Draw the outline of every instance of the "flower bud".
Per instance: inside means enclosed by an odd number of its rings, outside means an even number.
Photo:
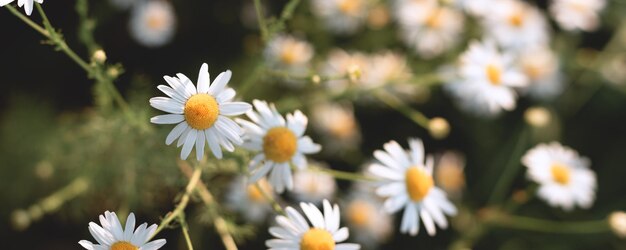
[[[431,119],[428,125],[428,128],[430,133],[433,138],[438,139],[442,139],[448,136],[448,135],[450,131],[450,126],[448,122],[444,118],[438,117],[436,117]]]
[[[549,124],[551,119],[551,115],[549,111],[546,109],[542,107],[531,107],[526,110],[524,116],[526,122],[530,125],[534,127],[543,127]]]

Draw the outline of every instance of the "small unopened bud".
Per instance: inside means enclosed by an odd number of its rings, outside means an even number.
[[[11,221],[13,228],[19,231],[20,231],[24,230],[30,226],[31,221],[29,216],[27,212],[23,210],[15,210],[11,215]]]
[[[93,53],[92,57],[94,61],[100,64],[102,64],[106,61],[107,57],[105,52],[102,50],[97,50]]]
[[[449,123],[444,118],[438,117],[436,117],[431,119],[428,125],[428,128],[430,133],[433,138],[438,139],[442,139],[448,136],[450,129]]]
[[[542,107],[531,107],[526,110],[524,115],[525,119],[526,122],[530,125],[534,127],[543,127],[549,124],[551,119],[551,115],[549,111],[546,109]]]
[[[611,213],[608,218],[608,222],[611,228],[616,235],[621,238],[626,238],[626,213],[621,211],[618,211]]]
[[[362,73],[362,70],[360,66],[355,64],[353,64],[348,67],[348,74],[350,81],[354,82],[358,81],[361,77]]]
[[[316,84],[316,85],[321,83],[321,77],[318,75],[316,74],[312,76],[311,79],[312,83]]]
[[[50,162],[46,161],[41,161],[36,165],[35,170],[35,175],[39,178],[43,180],[49,179],[53,174],[54,172],[54,168]]]
[[[107,73],[110,77],[115,78],[117,78],[118,77],[120,73],[118,69],[114,67],[110,67],[107,71]]]

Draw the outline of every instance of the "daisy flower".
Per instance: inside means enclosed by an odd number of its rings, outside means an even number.
[[[363,72],[361,79],[362,85],[363,88],[367,89],[379,87],[386,84],[402,84],[407,82],[410,80],[412,73],[405,57],[400,53],[389,51],[382,51],[368,57],[368,61],[367,72]]]
[[[454,2],[456,3],[456,5],[460,7],[466,11],[469,14],[476,17],[483,17],[490,9],[493,4],[499,0],[458,0]]]
[[[256,112],[253,110],[247,112],[246,114],[252,122],[241,119],[235,119],[245,129],[245,143],[241,146],[253,151],[260,152],[250,161],[250,168],[254,170],[249,182],[255,182],[270,172],[269,177],[269,181],[278,193],[282,193],[285,189],[289,190],[293,190],[293,181],[290,163],[294,165],[301,170],[307,167],[307,160],[304,154],[312,154],[321,151],[321,146],[314,143],[310,137],[304,135],[308,121],[307,117],[297,109],[293,114],[287,114],[286,119],[281,116],[276,109],[273,104],[269,105],[264,101],[254,100],[253,102]]]
[[[328,200],[323,200],[324,212],[320,211],[314,204],[308,203],[299,203],[307,219],[292,207],[285,208],[286,216],[281,215],[276,217],[276,221],[279,226],[269,228],[269,233],[277,239],[266,240],[266,246],[271,250],[319,250],[323,249],[346,250],[356,250],[360,249],[360,245],[352,243],[339,243],[346,240],[349,236],[349,230],[345,227],[340,228],[340,213],[339,208],[336,204],[332,207]]]
[[[404,208],[400,229],[400,233],[407,233],[414,236],[418,234],[420,218],[423,223],[428,234],[432,236],[436,234],[435,224],[444,230],[448,225],[445,215],[455,215],[457,211],[455,206],[448,200],[444,191],[434,185],[434,181],[432,175],[434,162],[432,157],[425,157],[422,141],[418,139],[409,139],[410,151],[405,151],[396,141],[390,141],[384,145],[385,151],[378,150],[373,153],[375,157],[381,164],[375,163],[370,165],[369,172],[382,180],[376,192],[379,196],[387,198],[384,204],[384,209],[389,213],[394,213]]]
[[[594,31],[599,25],[599,12],[603,10],[606,4],[606,0],[553,0],[549,8],[550,12],[559,25],[566,30],[573,31],[577,30],[588,31]]]
[[[541,12],[535,7],[529,4],[519,0],[502,0],[494,2],[491,6],[489,13],[484,16],[483,24],[487,37],[493,39],[504,48],[518,49],[545,44],[548,42],[549,37],[547,21]]]
[[[177,77],[163,76],[169,86],[159,85],[158,88],[169,97],[155,97],[150,99],[150,105],[155,108],[172,114],[155,116],[151,118],[151,122],[157,124],[177,124],[168,135],[165,143],[169,145],[178,139],[177,146],[182,148],[180,157],[184,160],[188,157],[195,145],[197,159],[201,160],[204,155],[204,148],[207,143],[214,156],[221,160],[222,156],[220,145],[230,152],[234,151],[234,145],[239,145],[243,143],[241,136],[243,132],[240,126],[226,116],[231,116],[243,114],[251,109],[251,105],[244,102],[232,102],[236,91],[226,86],[232,75],[230,70],[220,73],[211,84],[207,64],[203,63],[199,72],[197,87],[193,85],[190,79],[180,72]]]
[[[480,43],[475,41],[471,43],[468,50],[461,55],[457,73],[457,79],[446,86],[447,90],[456,98],[460,107],[474,113],[487,116],[493,116],[498,114],[503,110],[513,110],[516,105],[517,95],[513,87],[523,87],[527,85],[527,77],[518,70],[514,61],[514,56],[510,53],[500,53],[493,42],[489,41]]]
[[[527,49],[520,53],[519,63],[522,70],[529,80],[529,87],[523,91],[535,99],[551,99],[561,94],[564,89],[563,75],[560,69],[560,63],[556,54],[546,46],[539,46]]]
[[[346,90],[352,84],[362,83],[361,79],[363,74],[367,74],[369,70],[369,62],[368,58],[365,54],[358,52],[349,53],[340,49],[335,49],[330,52],[326,61],[320,71],[324,75],[334,77],[348,76],[350,80],[343,79],[339,80],[332,80],[325,82],[331,91],[338,93]]]
[[[230,186],[229,193],[227,196],[227,207],[243,215],[246,221],[258,223],[265,221],[267,217],[266,217],[272,210],[267,199],[263,195],[255,183],[246,183],[245,178],[241,177],[237,177]],[[257,182],[264,192],[268,195],[273,195],[272,188],[268,181],[264,177]]]
[[[88,228],[92,236],[94,237],[98,244],[94,244],[90,241],[84,240],[79,241],[79,244],[86,249],[91,250],[157,250],[166,244],[166,239],[160,239],[148,242],[150,238],[157,229],[156,223],[148,227],[146,223],[141,224],[135,231],[135,217],[133,213],[130,213],[126,221],[125,227],[123,228],[118,218],[114,212],[105,211],[104,215],[99,216],[101,226],[91,221]]]
[[[456,44],[463,29],[463,15],[456,10],[448,7],[440,6],[436,2],[432,3],[429,1],[424,1],[418,4],[411,2],[408,7],[403,7],[399,14],[412,15],[409,17],[399,17],[400,25],[401,37],[405,44],[411,48],[421,56],[425,58],[431,58],[439,55],[446,51]],[[406,10],[411,10],[411,5],[423,9],[423,18],[410,18],[415,16],[414,12],[409,12]]]
[[[561,207],[565,210],[572,210],[576,205],[582,208],[587,208],[591,207],[595,198],[596,182],[596,177],[594,172],[589,169],[590,162],[587,158],[579,156],[577,152],[556,142],[548,144],[540,144],[528,151],[522,158],[522,163],[528,168],[527,177],[539,184],[538,196],[546,201],[550,205],[556,207]]]
[[[266,60],[272,65],[281,69],[287,70],[289,73],[296,74],[307,74],[309,63],[313,55],[313,49],[310,43],[288,35],[277,35],[270,41],[269,41],[264,53]]]
[[[168,1],[142,1],[134,5],[130,20],[130,34],[140,44],[147,47],[159,47],[164,45],[170,41],[174,36],[176,25],[176,18],[173,7]]]
[[[327,29],[334,33],[343,35],[352,34],[358,30],[363,25],[368,13],[368,0],[311,0],[312,10],[317,17],[321,19]]]
[[[43,0],[17,0],[18,2],[18,7],[24,7],[24,9],[25,13],[29,16],[31,15],[34,7],[34,3],[36,2],[40,4],[43,4]],[[16,0],[0,0],[0,7],[4,6],[15,1]]]
[[[294,196],[298,201],[318,203],[324,199],[328,199],[332,198],[336,190],[336,186],[335,179],[330,175],[307,169],[294,173],[294,183],[297,183],[292,191]],[[325,164],[314,162],[309,163],[309,165],[317,166],[321,168],[328,168]]]
[[[339,149],[352,149],[357,147],[361,141],[361,137],[359,125],[356,120],[352,106],[348,103],[343,104],[333,103],[322,103],[313,106],[311,111],[313,128],[317,130],[322,136],[322,140],[324,143],[324,147],[328,147],[330,148],[329,152],[333,152],[342,151]]]
[[[353,236],[356,242],[366,246],[370,249],[376,249],[377,245],[387,240],[393,231],[393,218],[381,208],[382,204],[378,197],[373,196],[373,191],[370,186],[359,185],[353,188],[346,203],[343,216],[353,232]]]

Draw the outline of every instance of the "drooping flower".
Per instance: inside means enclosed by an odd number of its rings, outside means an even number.
[[[599,25],[599,13],[603,10],[606,5],[606,0],[553,0],[549,8],[550,12],[561,27],[566,30],[573,31],[577,30],[588,31],[594,31]]]
[[[268,105],[265,101],[254,100],[253,103],[256,111],[250,110],[246,114],[251,121],[240,119],[235,120],[245,129],[245,142],[242,146],[252,151],[259,152],[251,161],[249,166],[252,171],[250,182],[255,182],[269,173],[269,181],[278,193],[282,193],[285,189],[289,190],[293,190],[293,182],[290,164],[294,165],[299,169],[303,169],[307,167],[307,160],[304,154],[312,154],[321,151],[321,146],[314,143],[310,137],[304,135],[308,122],[307,117],[297,109],[293,114],[287,114],[286,119],[281,116],[273,105]]]
[[[299,171],[294,174],[294,184],[293,195],[298,201],[307,202],[318,204],[323,200],[332,198],[336,190],[336,186],[335,179],[330,175],[309,169],[304,169],[306,170]],[[321,168],[329,168],[325,164],[316,162],[309,162],[309,164]]]
[[[139,3],[135,4],[132,11],[129,25],[132,37],[140,44],[147,47],[159,47],[164,45],[171,41],[174,36],[176,29],[176,17],[173,6],[168,1],[140,1]]]
[[[524,93],[535,99],[548,100],[555,98],[562,93],[565,87],[563,73],[561,72],[559,59],[555,53],[546,46],[539,46],[526,49],[520,52],[519,62],[521,70],[527,77],[529,81],[528,87],[522,91]]]
[[[370,249],[376,249],[376,246],[385,242],[390,237],[393,232],[393,220],[392,216],[385,212],[382,208],[382,203],[379,197],[374,196],[374,191],[371,185],[356,184],[357,186],[353,187],[347,200],[344,205],[343,215],[350,228],[353,232],[353,237],[356,242],[366,246]]]
[[[234,180],[230,186],[227,198],[227,207],[241,214],[245,220],[255,223],[261,223],[267,220],[267,217],[272,211],[270,203],[264,195],[264,193],[271,197],[274,195],[272,187],[266,179],[262,178],[256,183],[247,183],[244,177],[239,177]]]
[[[311,3],[313,13],[320,19],[328,30],[335,33],[345,35],[354,33],[363,25],[368,13],[368,0],[312,0]]]
[[[244,102],[232,102],[236,91],[226,86],[232,75],[230,70],[220,73],[215,80],[211,83],[207,65],[205,62],[200,69],[198,79],[197,88],[185,74],[178,73],[177,77],[163,76],[169,86],[159,84],[158,88],[169,97],[155,97],[150,99],[150,106],[170,114],[156,116],[151,118],[151,122],[157,124],[177,124],[167,136],[166,141],[167,146],[178,139],[177,147],[183,146],[180,157],[185,160],[195,146],[197,159],[201,160],[204,155],[204,148],[207,143],[214,156],[221,160],[222,156],[220,145],[230,152],[234,151],[234,145],[239,145],[243,143],[241,136],[243,132],[239,125],[227,117],[243,114],[251,109],[251,105]]]
[[[166,239],[159,239],[148,242],[150,238],[157,229],[157,225],[153,224],[148,227],[147,223],[143,223],[135,230],[135,216],[131,212],[129,215],[123,228],[116,214],[113,212],[106,211],[104,214],[99,216],[101,226],[91,221],[88,228],[91,234],[97,242],[96,244],[86,240],[79,241],[79,244],[86,249],[91,250],[157,250],[166,244]]]
[[[277,239],[271,239],[266,241],[266,246],[271,250],[352,250],[356,250],[360,249],[360,245],[352,243],[341,243],[349,237],[349,230],[345,227],[340,227],[340,211],[337,205],[332,206],[328,200],[323,200],[323,212],[318,209],[314,204],[308,203],[299,203],[307,219],[292,207],[285,207],[286,216],[280,215],[275,218],[278,226],[269,228],[269,233]]]
[[[436,234],[435,224],[444,229],[448,227],[448,222],[445,215],[455,215],[457,211],[455,206],[448,200],[444,191],[434,185],[434,180],[432,175],[434,161],[432,157],[425,157],[422,141],[418,139],[409,139],[410,150],[406,152],[396,141],[390,141],[384,145],[385,151],[378,150],[373,153],[375,157],[381,163],[370,164],[369,171],[375,176],[382,179],[376,192],[379,196],[387,198],[384,204],[384,209],[389,213],[394,213],[404,208],[400,229],[400,233],[407,233],[411,235],[418,235],[420,220],[422,221],[428,234],[432,236]]]
[[[596,177],[594,172],[589,169],[590,162],[587,158],[579,156],[577,152],[556,142],[548,144],[540,144],[528,151],[522,158],[522,163],[528,168],[527,177],[540,185],[538,191],[538,196],[552,206],[556,207],[560,207],[566,210],[571,210],[576,206],[583,208],[587,208],[591,207],[595,198],[596,182]]]

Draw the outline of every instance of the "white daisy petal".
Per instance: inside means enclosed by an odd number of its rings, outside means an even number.
[[[220,73],[215,79],[209,88],[208,93],[211,95],[216,95],[223,91],[223,90],[226,85],[230,80],[232,73],[229,69],[227,71]]]
[[[180,155],[181,159],[185,160],[189,155],[191,151],[196,143],[198,132],[199,131],[195,129],[191,129],[187,135]]]
[[[240,115],[245,113],[250,110],[251,110],[252,106],[250,104],[243,102],[228,102],[230,103],[225,103],[221,105],[220,104],[219,110],[220,108],[220,114],[229,116]]]
[[[157,225],[155,224],[146,229],[148,223],[144,223],[135,230],[135,217],[133,213],[130,213],[123,228],[116,214],[108,211],[99,217],[102,227],[93,222],[90,221],[88,229],[98,244],[94,244],[90,241],[84,240],[79,241],[79,244],[84,248],[90,250],[107,250],[116,243],[121,242],[131,243],[134,248],[142,250],[156,250],[165,245],[166,241],[162,239],[158,239],[151,242],[147,242],[149,237],[155,232]]]
[[[208,91],[210,84],[210,75],[208,71],[208,65],[204,62],[201,67],[198,75],[197,92],[200,93],[208,93]]]
[[[185,120],[183,115],[173,114],[169,114],[167,115],[161,115],[153,117],[152,117],[150,121],[155,124],[177,124]]]

